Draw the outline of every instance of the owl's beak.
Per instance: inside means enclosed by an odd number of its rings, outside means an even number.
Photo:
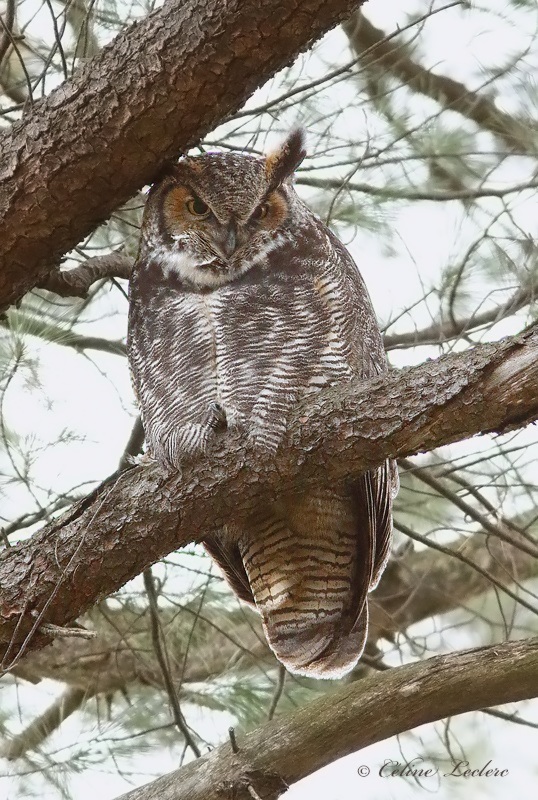
[[[219,243],[221,252],[227,257],[232,256],[237,247],[237,233],[235,223],[232,222],[227,226],[223,232],[223,237]]]

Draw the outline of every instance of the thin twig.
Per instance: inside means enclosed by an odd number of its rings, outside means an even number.
[[[93,639],[97,637],[97,633],[98,632],[81,628],[75,628],[58,626],[51,623],[42,623],[37,632],[57,638],[68,638]]]
[[[480,524],[484,530],[515,547],[538,559],[538,548],[521,535],[518,531],[514,531],[515,536],[510,535],[497,524],[492,522],[454,492],[450,490],[439,480],[432,475],[430,470],[417,466],[408,459],[404,458],[399,460],[399,464],[417,477],[440,495],[450,501],[465,514]]]
[[[13,39],[13,28],[15,20],[16,0],[6,0],[5,20],[0,17],[3,30],[0,40],[0,67],[6,54]]]
[[[201,752],[193,738],[182,713],[177,695],[163,649],[161,639],[161,631],[157,596],[151,568],[147,568],[143,573],[144,586],[148,597],[151,625],[152,642],[156,657],[159,664],[177,728],[183,735],[187,744],[199,759]]]
[[[277,706],[282,694],[284,688],[286,673],[286,669],[281,663],[279,666],[278,679],[275,690],[269,710],[267,718],[270,720],[272,719],[276,711]]]
[[[482,713],[491,716],[499,718],[503,720],[536,729],[538,729],[538,723],[523,719],[516,714],[508,714],[504,712],[500,711],[496,709],[481,709]]]
[[[467,318],[455,321],[451,320],[445,323],[436,323],[423,329],[398,334],[384,334],[384,344],[386,350],[422,344],[440,344],[487,325],[494,324],[515,313],[533,301],[538,293],[538,286],[534,282],[531,286],[518,288],[507,302],[500,306],[478,314],[474,314]]]
[[[230,726],[228,729],[229,736],[233,754],[237,754],[239,752],[239,748],[237,743],[234,726]]]
[[[419,534],[404,524],[395,520],[394,523],[394,528],[405,534],[410,538],[428,547],[432,548],[463,562],[469,566],[508,596],[512,598],[516,603],[529,610],[534,614],[538,616],[538,608],[520,597],[499,580],[494,577],[489,571],[483,568],[476,563],[469,560],[461,553],[448,547],[446,547],[433,540]]]
[[[376,186],[371,184],[354,182],[336,178],[315,178],[301,177],[296,180],[297,184],[324,189],[341,189],[344,185],[347,190],[388,199],[403,200],[407,202],[418,201],[444,202],[458,200],[466,200],[492,197],[501,198],[508,194],[518,193],[527,190],[535,190],[538,186],[538,181],[533,180],[518,184],[513,184],[504,188],[489,187],[485,186],[473,188],[440,191],[424,190],[417,189],[410,191],[402,187],[401,189],[388,186]]]

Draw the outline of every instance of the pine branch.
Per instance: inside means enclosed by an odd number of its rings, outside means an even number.
[[[452,547],[463,558],[456,561],[433,549],[416,552],[410,549],[390,562],[377,589],[372,596],[369,641],[374,644],[381,637],[392,639],[395,635],[405,633],[410,626],[432,616],[451,612],[491,589],[492,583],[472,566],[477,563],[495,580],[520,584],[538,575],[538,560],[523,551],[491,538],[485,548],[485,531],[458,540]],[[63,681],[74,686],[87,686],[97,692],[106,694],[136,682],[165,688],[159,678],[159,667],[149,656],[147,644],[149,637],[147,618],[138,616],[136,626],[128,613],[114,616],[113,624],[105,624],[101,615],[91,616],[98,637],[88,641],[56,641],[46,648],[29,653],[13,670],[14,674],[34,683],[46,678]],[[242,625],[236,621],[229,632],[213,624],[210,640],[205,644],[201,644],[188,660],[183,677],[184,684],[209,681],[219,676],[230,662],[241,655],[243,669],[250,670],[257,661],[273,658],[253,618]],[[172,649],[170,655],[173,681],[179,684],[183,653]],[[169,648],[182,647],[182,638],[168,635],[169,620],[161,611],[161,620]]]
[[[9,760],[14,760],[21,757],[28,751],[37,749],[53,732],[59,728],[63,721],[80,708],[93,694],[90,690],[73,687],[68,687],[46,710],[32,721],[23,731],[4,743],[0,747],[0,755]]]
[[[119,278],[128,279],[131,273],[132,265],[132,260],[123,254],[115,252],[104,256],[97,256],[88,259],[77,267],[69,270],[57,270],[50,272],[46,278],[38,284],[38,288],[46,289],[63,297],[73,296],[85,298],[92,284],[100,280],[112,278]]]
[[[538,286],[535,282],[528,286],[523,286],[517,289],[507,302],[496,308],[459,320],[435,323],[425,328],[414,331],[384,335],[384,344],[387,351],[395,348],[428,344],[439,344],[461,336],[488,325],[494,324],[510,316],[534,301],[538,292]]]
[[[363,54],[364,64],[385,73],[390,73],[413,91],[420,93],[434,100],[444,109],[455,111],[473,122],[483,129],[491,132],[504,142],[511,150],[517,149],[534,156],[538,137],[538,129],[528,120],[515,118],[501,111],[497,108],[494,100],[471,91],[463,84],[450,78],[428,70],[412,60],[405,45],[399,45],[387,40],[384,32],[373,25],[359,9],[342,25],[352,48],[359,56]]]
[[[114,591],[151,564],[183,545],[203,538],[229,520],[252,512],[260,502],[283,491],[305,490],[314,485],[351,476],[380,464],[385,458],[409,455],[486,432],[504,432],[538,420],[538,327],[519,335],[400,371],[395,370],[366,382],[355,381],[319,393],[298,407],[289,423],[287,436],[275,459],[264,459],[246,449],[240,431],[228,431],[209,453],[184,464],[180,473],[166,471],[156,464],[140,466],[112,477],[67,513],[27,541],[3,552],[0,557],[1,612],[0,641],[4,643],[3,669],[11,669],[24,652],[48,641],[36,632],[43,622],[67,626],[100,598]]]
[[[251,800],[250,785],[263,800],[277,800],[290,785],[341,757],[426,723],[467,712],[537,697],[538,639],[495,645],[433,658],[379,673],[356,682],[308,705],[288,716],[266,724],[238,741],[239,753],[233,753],[229,743],[222,745],[207,756],[153,782],[121,796],[121,800],[216,800],[226,795],[242,800]]]

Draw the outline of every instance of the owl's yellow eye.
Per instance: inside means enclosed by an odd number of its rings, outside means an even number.
[[[186,206],[188,210],[193,216],[202,217],[206,217],[210,212],[209,206],[203,201],[199,197],[194,196],[186,201]]]

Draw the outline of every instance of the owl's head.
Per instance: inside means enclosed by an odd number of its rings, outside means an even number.
[[[296,205],[300,203],[291,185],[291,176],[305,155],[303,130],[293,130],[277,150],[262,158],[236,153],[210,153],[182,159],[168,171],[164,178],[153,186],[147,200],[142,232],[142,246],[145,257],[158,261],[165,272],[174,274],[182,281],[199,288],[212,288],[234,280],[262,260],[286,235],[286,227]]]

